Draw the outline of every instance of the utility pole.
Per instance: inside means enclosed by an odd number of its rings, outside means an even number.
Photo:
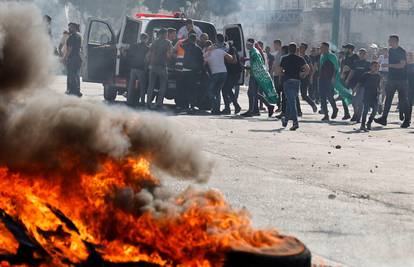
[[[340,0],[334,0],[333,7],[332,29],[331,42],[338,47],[339,41],[340,20],[341,12],[341,5]]]

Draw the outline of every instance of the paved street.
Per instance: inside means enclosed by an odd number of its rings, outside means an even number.
[[[363,267],[379,267],[383,266],[404,267],[414,266],[414,128],[404,130],[394,123],[398,121],[394,112],[390,119],[391,124],[385,128],[376,128],[369,133],[358,133],[359,125],[335,121],[330,124],[320,123],[321,115],[310,114],[311,108],[302,103],[305,112],[297,132],[282,129],[280,121],[270,119],[264,114],[260,117],[246,119],[236,116],[166,116],[167,120],[174,122],[190,136],[200,141],[203,148],[216,162],[214,174],[206,186],[220,189],[234,207],[245,207],[251,212],[255,225],[259,227],[275,227],[285,234],[294,235],[303,241],[313,252],[348,266]],[[103,101],[101,84],[82,84],[84,99]],[[51,88],[63,93],[65,89],[65,77],[57,77]],[[188,184],[172,181],[170,185],[179,190]],[[241,103],[243,108],[247,107],[246,93],[241,92]],[[117,100],[126,101],[120,95]]]

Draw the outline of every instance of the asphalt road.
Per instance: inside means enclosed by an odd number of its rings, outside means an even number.
[[[305,112],[297,132],[282,129],[280,121],[268,119],[266,113],[259,117],[246,119],[236,116],[166,116],[167,120],[173,121],[190,136],[200,141],[204,149],[216,162],[214,175],[206,186],[216,188],[223,192],[234,207],[245,207],[251,212],[255,226],[277,228],[280,232],[298,237],[315,253],[348,266],[362,267],[409,267],[414,265],[414,129],[400,129],[396,113],[391,114],[390,125],[384,128],[376,127],[369,133],[359,133],[359,125],[338,121],[328,124],[319,122],[321,115],[311,114],[311,108],[302,103]],[[82,84],[84,99],[103,100],[102,87],[96,84]],[[63,93],[65,89],[65,79],[58,76],[50,88]],[[178,191],[188,185],[182,182],[171,182],[171,186]],[[241,106],[247,108],[247,95],[241,92]],[[121,105],[125,99],[120,95],[117,99]]]

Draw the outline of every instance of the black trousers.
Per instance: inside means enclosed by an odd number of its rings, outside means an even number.
[[[194,71],[183,71],[182,74],[182,79],[183,77],[182,84],[183,86],[181,90],[182,90],[181,101],[182,108],[188,109],[189,107],[194,108],[196,104],[196,100],[198,93],[198,87],[197,82],[200,78],[200,74],[198,72]]]
[[[258,101],[260,100],[265,104],[267,108],[271,108],[271,104],[259,93],[259,86],[254,77],[250,77],[249,84],[248,92],[249,104],[249,112],[257,113],[259,110]]]
[[[398,90],[398,94],[399,102],[400,112],[404,114],[405,120],[408,121],[411,117],[409,113],[408,88],[408,84],[407,80],[388,80],[386,87],[386,97],[384,109],[383,114],[383,119],[387,119],[395,94]]]
[[[335,103],[334,94],[334,88],[332,84],[331,80],[319,80],[319,91],[321,102],[321,108],[325,115],[326,116],[328,116],[327,100],[331,105],[333,109],[333,110],[337,110],[336,101]]]
[[[237,86],[241,76],[240,72],[236,74],[230,73],[229,72],[225,83],[222,90],[222,94],[226,110],[227,108],[229,110],[231,102],[235,107],[238,103],[237,102],[237,98],[234,92],[233,93],[233,89]]]
[[[278,76],[274,76],[273,78],[276,91],[278,98],[276,105],[279,107],[277,108],[282,108],[282,94],[283,88]]]
[[[300,91],[302,99],[308,103],[311,107],[315,107],[316,105],[308,93],[310,90],[310,82],[309,78],[305,78],[307,79],[301,79],[300,87]],[[300,103],[301,102],[297,101],[298,105],[298,112],[301,113]]]
[[[366,124],[368,114],[370,109],[372,109],[372,111],[368,121],[368,123],[372,123],[377,113],[378,109],[378,101],[375,99],[371,101],[364,101],[363,103],[363,107],[361,124],[364,125]]]
[[[80,93],[80,66],[79,66],[75,64],[68,64],[67,67],[67,93],[73,95],[79,95]]]

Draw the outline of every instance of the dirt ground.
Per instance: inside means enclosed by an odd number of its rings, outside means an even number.
[[[392,113],[387,127],[376,127],[370,133],[359,133],[359,125],[337,120],[328,124],[320,122],[321,115],[311,113],[310,107],[303,102],[304,115],[300,122],[300,128],[296,133],[283,129],[280,121],[267,118],[267,114],[257,117],[245,119],[238,116],[211,116],[207,115],[185,116],[166,115],[167,120],[172,121],[188,135],[200,142],[204,150],[216,163],[214,174],[206,187],[217,188],[224,193],[232,205],[239,208],[244,207],[250,211],[256,226],[278,228],[280,232],[298,237],[315,253],[348,266],[363,267],[380,267],[384,266],[401,267],[414,266],[414,128],[400,129],[396,112]],[[103,101],[101,84],[82,84],[84,99]],[[65,78],[58,76],[51,88],[62,93],[65,91]],[[172,187],[177,191],[187,187],[187,183],[170,181]],[[247,108],[247,98],[245,92],[241,92],[241,106]],[[120,103],[126,100],[120,95],[117,99]]]

